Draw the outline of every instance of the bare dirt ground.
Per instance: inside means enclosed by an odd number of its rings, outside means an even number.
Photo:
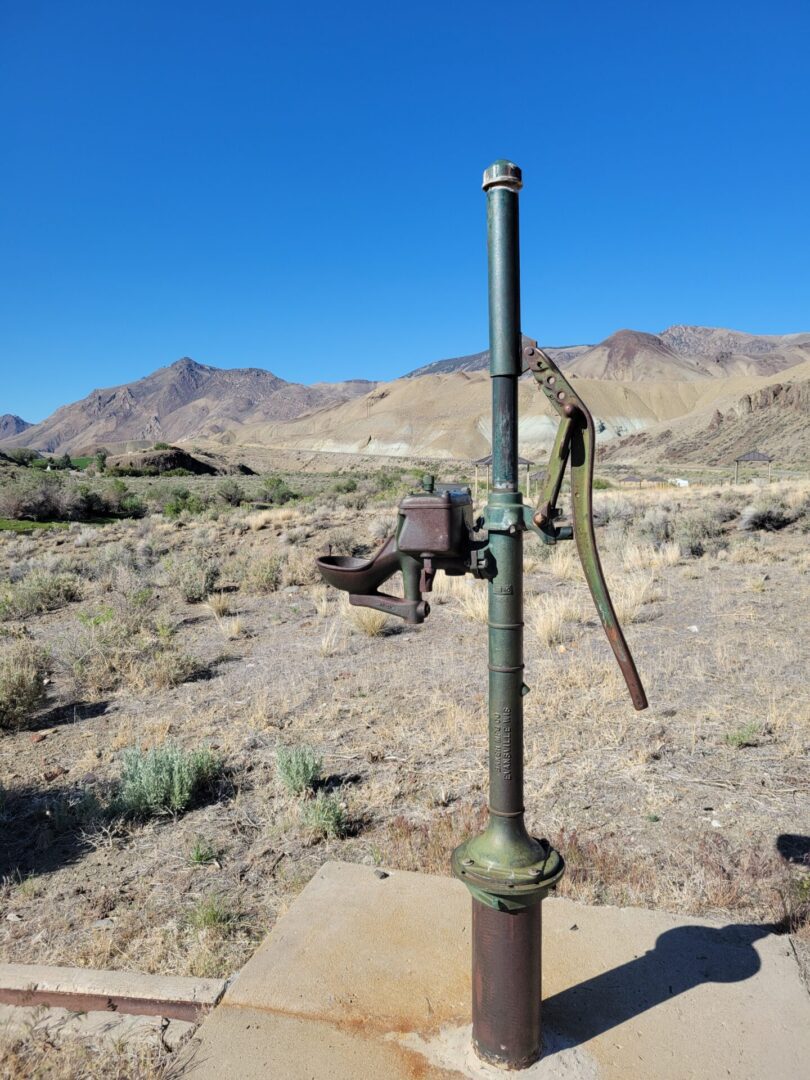
[[[324,860],[337,858],[447,874],[450,849],[483,821],[486,793],[486,612],[484,583],[438,580],[429,619],[419,628],[364,619],[316,580],[312,560],[330,542],[334,551],[373,550],[394,520],[397,491],[344,491],[327,476],[305,499],[265,512],[233,507],[20,536],[0,532],[0,568],[8,592],[40,572],[73,579],[76,597],[48,611],[20,616],[5,610],[0,651],[26,640],[47,656],[48,696],[20,725],[0,732],[2,839],[0,843],[0,959],[212,976],[236,971]],[[527,536],[526,679],[526,800],[530,828],[558,845],[569,864],[559,892],[590,902],[646,906],[771,925],[801,941],[810,938],[810,715],[808,614],[810,486],[795,479],[770,486],[602,491],[597,536],[612,591],[652,705],[635,714],[591,604],[571,544],[547,550]],[[126,749],[172,745],[213,748],[225,767],[212,791],[186,813],[133,821],[109,810]],[[315,798],[289,794],[277,774],[279,748],[310,746],[324,761],[319,789],[337,798],[347,816],[343,836],[324,836],[305,811]],[[182,599],[184,576],[205,564],[219,572],[209,605]],[[24,1047],[0,1050],[3,1075],[69,1075],[25,1064]],[[158,1075],[164,1064],[142,1058],[132,1071],[75,1075]]]

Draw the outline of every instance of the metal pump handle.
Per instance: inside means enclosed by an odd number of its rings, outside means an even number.
[[[592,489],[595,452],[595,431],[591,414],[570,383],[551,359],[534,341],[523,348],[523,368],[532,372],[540,388],[562,419],[550,456],[547,477],[532,523],[541,531],[549,531],[558,512],[556,508],[568,460],[571,464],[571,487],[573,514],[573,534],[586,580],[607,637],[625,679],[634,707],[639,711],[649,706],[645,692],[612,603],[597,549],[594,530]]]

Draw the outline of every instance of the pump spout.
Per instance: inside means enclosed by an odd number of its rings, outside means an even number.
[[[403,619],[410,624],[420,624],[429,613],[429,605],[422,599],[419,587],[419,575],[422,567],[408,565],[416,561],[402,554],[398,548],[396,536],[392,534],[372,557],[366,560],[349,556],[323,556],[317,560],[317,566],[324,580],[332,586],[348,592],[350,604],[373,608]],[[379,592],[379,586],[402,569],[408,595],[404,598]]]

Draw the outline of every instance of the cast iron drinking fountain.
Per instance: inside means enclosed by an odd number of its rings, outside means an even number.
[[[400,503],[395,531],[370,560],[329,555],[317,562],[325,582],[348,592],[350,604],[375,608],[417,625],[429,615],[428,597],[437,571],[486,579],[488,586],[489,716],[489,820],[484,832],[460,845],[452,854],[452,871],[472,893],[472,999],[473,1047],[481,1060],[509,1069],[527,1068],[541,1053],[541,901],[564,874],[563,857],[545,840],[529,836],[524,823],[523,784],[523,700],[529,689],[523,680],[523,535],[528,529],[547,545],[574,538],[592,598],[637,710],[647,707],[646,695],[612,605],[596,547],[592,511],[595,435],[592,417],[576,390],[543,350],[522,338],[520,320],[518,193],[523,183],[520,168],[500,159],[485,171],[483,186],[487,199],[493,484],[483,516],[475,521],[470,490],[464,486],[435,484],[432,477],[424,477],[422,491],[407,495]],[[535,509],[525,505],[518,487],[518,379],[528,370],[561,418],[539,503]],[[570,461],[571,524],[564,524],[558,502],[566,468]],[[403,598],[378,591],[398,571],[403,575]]]

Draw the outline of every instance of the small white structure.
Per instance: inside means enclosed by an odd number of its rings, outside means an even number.
[[[688,487],[690,483],[688,479],[682,478],[670,478],[669,483],[674,486],[681,487]]]

